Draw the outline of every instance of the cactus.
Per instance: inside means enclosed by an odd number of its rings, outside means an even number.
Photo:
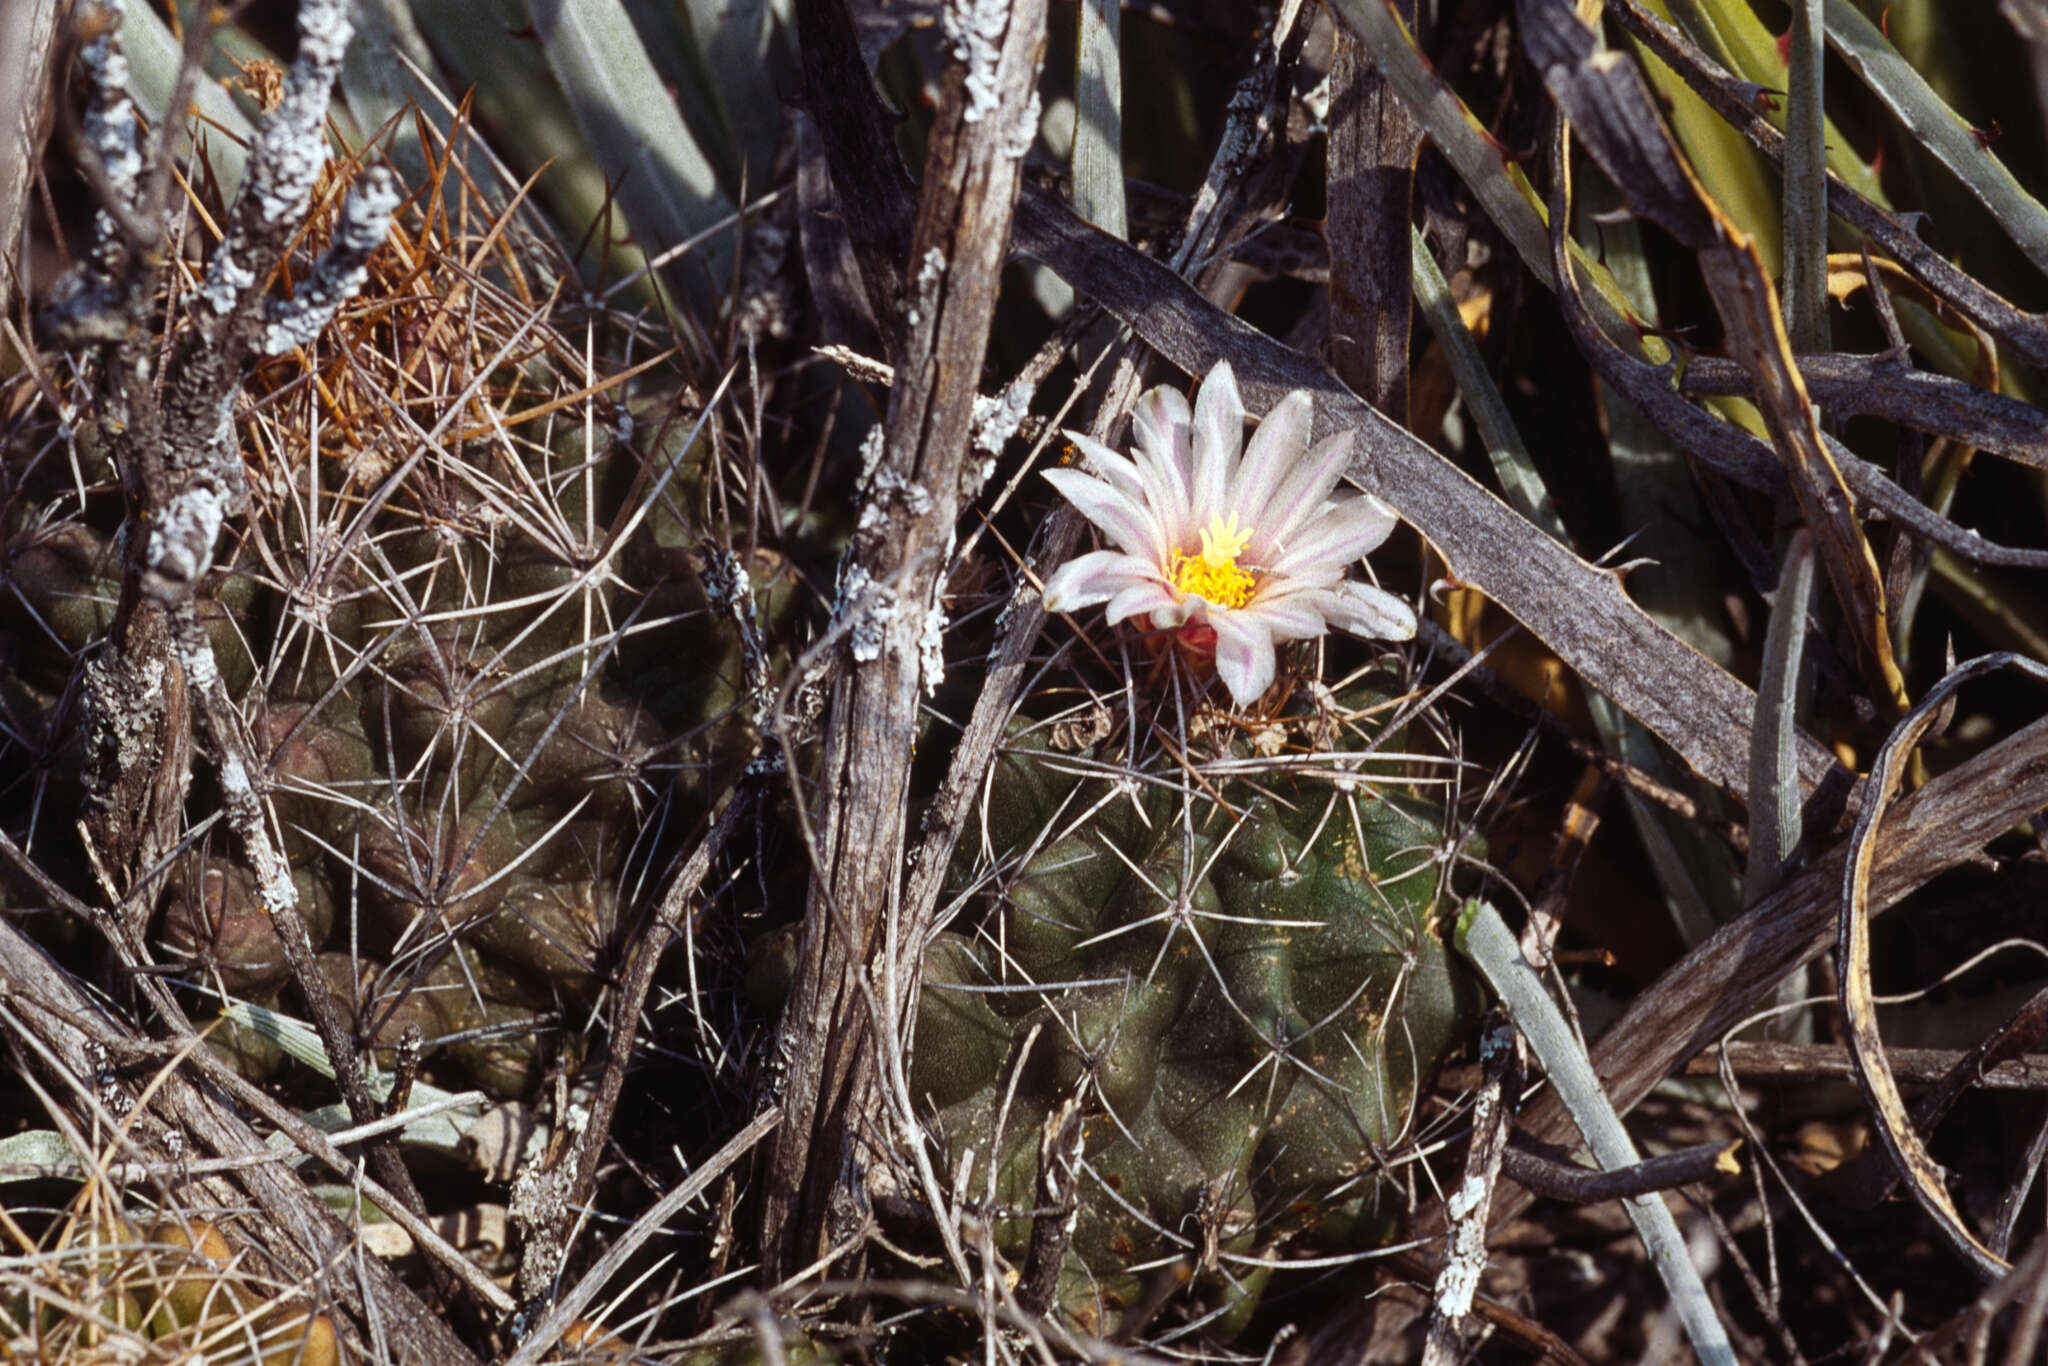
[[[656,865],[752,754],[761,679],[789,650],[742,638],[742,621],[786,627],[799,605],[794,576],[776,551],[728,552],[705,485],[710,442],[696,439],[702,403],[674,369],[623,380],[554,326],[559,316],[527,277],[575,274],[470,183],[448,175],[396,216],[392,244],[370,258],[363,292],[332,328],[253,371],[238,427],[252,498],[197,590],[196,612],[248,737],[273,837],[290,863],[301,916],[334,998],[347,1006],[359,1042],[387,1050],[406,1023],[421,1025],[431,1058],[493,1091],[513,1092],[537,1077],[535,1018],[594,1001],[615,963],[621,882]],[[1,465],[0,750],[10,767],[9,819],[62,881],[93,891],[97,851],[72,846],[72,816],[93,760],[80,754],[77,679],[119,617],[123,495],[96,428],[24,402]],[[202,991],[298,1012],[286,959],[241,841],[223,830],[177,851],[155,878],[150,944]],[[303,251],[316,253],[333,224],[350,169],[323,172]],[[261,1039],[227,1028],[212,1043],[253,1077],[282,1065]],[[483,223],[501,246],[478,257],[464,220]]]
[[[1409,1132],[1417,1090],[1458,1035],[1476,997],[1444,951],[1449,839],[1445,812],[1402,791],[1386,763],[1337,750],[1304,765],[1250,760],[1242,740],[1197,772],[1169,764],[1117,771],[1100,756],[1058,754],[1018,731],[989,785],[984,844],[956,860],[955,886],[985,888],[990,905],[972,933],[944,932],[927,953],[910,1087],[959,1164],[976,1154],[964,1190],[982,1192],[993,1159],[1000,1245],[1013,1257],[1024,1252],[1044,1117],[1077,1100],[1082,1119],[1079,1210],[1057,1298],[1085,1324],[1108,1330],[1111,1313],[1139,1301],[1150,1270],[1180,1261],[1196,1271],[1208,1298],[1249,1310],[1259,1269],[1232,1256],[1270,1251],[1295,1238],[1348,1247],[1385,1235],[1394,1205],[1380,1196],[1388,1155]],[[1345,710],[1362,715],[1380,699],[1350,693]]]
[[[0,1294],[0,1343],[29,1351],[38,1360],[164,1362],[205,1359],[235,1366],[336,1366],[345,1358],[333,1321],[290,1292],[264,1281],[218,1227],[204,1220],[163,1216],[140,1223],[121,1214],[100,1211],[58,1224],[58,1240],[37,1258],[37,1276]]]

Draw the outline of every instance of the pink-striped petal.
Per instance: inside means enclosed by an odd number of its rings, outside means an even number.
[[[1071,504],[1108,536],[1119,549],[1149,558],[1154,564],[1163,564],[1166,558],[1163,533],[1156,519],[1144,505],[1141,496],[1128,496],[1102,480],[1074,469],[1049,469],[1043,474]]]
[[[1100,472],[1116,489],[1136,501],[1142,501],[1145,493],[1145,483],[1135,462],[1101,442],[1078,432],[1068,431],[1064,433],[1080,452],[1092,470]]]
[[[1090,552],[1060,565],[1046,582],[1044,602],[1049,612],[1066,612],[1108,601],[1134,584],[1156,577],[1156,570],[1145,560],[1118,550],[1105,549]]]
[[[1271,569],[1285,577],[1298,572],[1307,575],[1331,564],[1348,565],[1384,543],[1398,520],[1392,509],[1368,494],[1328,504],[1281,552]]]
[[[1206,620],[1210,604],[1198,596],[1171,594],[1173,601],[1154,609],[1150,615],[1150,623],[1155,629],[1166,630],[1178,628],[1191,619]]]
[[[1189,524],[1184,530],[1191,539],[1210,526],[1213,517],[1224,511],[1231,476],[1237,464],[1243,437],[1244,410],[1233,372],[1227,361],[1219,361],[1202,383],[1195,400],[1192,431],[1193,457]]]
[[[1175,530],[1187,526],[1189,497],[1184,475],[1171,462],[1157,458],[1140,447],[1135,453],[1135,468],[1144,485],[1146,499],[1165,532],[1166,540],[1172,544],[1179,539]]]
[[[1365,638],[1398,641],[1412,639],[1417,627],[1415,615],[1407,603],[1387,592],[1374,586],[1354,581],[1346,581],[1329,591],[1333,601],[1325,610],[1331,623],[1351,634]]]
[[[1133,411],[1133,429],[1140,458],[1148,456],[1171,472],[1173,481],[1181,491],[1177,507],[1160,509],[1171,525],[1184,525],[1188,520],[1188,494],[1192,477],[1191,411],[1186,397],[1177,389],[1162,385],[1153,388],[1140,397]]]
[[[1260,528],[1269,514],[1266,508],[1273,495],[1299,463],[1307,443],[1313,417],[1313,404],[1307,392],[1297,390],[1287,395],[1262,419],[1245,447],[1242,459],[1227,496],[1227,509],[1235,511],[1246,528]]]
[[[1272,563],[1284,551],[1297,529],[1325,505],[1350,461],[1354,434],[1348,429],[1316,444],[1292,469],[1263,509],[1258,512],[1257,530],[1247,549],[1257,563]]]
[[[1111,625],[1140,614],[1153,614],[1178,607],[1180,595],[1161,580],[1154,578],[1130,584],[1109,600],[1105,612],[1106,621]]]
[[[1272,638],[1255,617],[1248,613],[1218,610],[1209,613],[1209,623],[1216,632],[1215,663],[1218,675],[1239,707],[1249,707],[1271,686],[1276,672],[1275,646]]]
[[[1274,640],[1293,640],[1316,638],[1326,633],[1327,623],[1321,599],[1323,590],[1295,591],[1290,590],[1279,595],[1261,598],[1238,611],[1238,615],[1255,618]]]

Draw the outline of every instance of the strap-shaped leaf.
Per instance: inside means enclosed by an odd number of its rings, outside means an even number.
[[[1856,502],[1820,432],[1815,414],[1792,358],[1777,295],[1750,238],[1709,199],[1671,141],[1638,69],[1612,54],[1598,52],[1594,35],[1563,0],[1520,0],[1517,10],[1526,51],[1586,148],[1619,187],[1633,212],[1656,222],[1698,255],[1703,275],[1726,329],[1726,349],[1754,379],[1757,399],[1775,448],[1877,685],[1900,709],[1905,705],[1904,685],[1893,656],[1883,590],[1876,561],[1856,517]]]
[[[1825,17],[1829,45],[1899,119],[1914,138],[1953,172],[2036,266],[2048,272],[2048,209],[2026,191],[1979,133],[1941,99],[1868,18],[1846,0],[1827,0]]]
[[[708,311],[718,297],[734,256],[730,235],[712,231],[734,213],[713,166],[690,133],[619,0],[532,0],[530,11],[548,63],[569,102],[593,155],[604,169],[639,245],[651,256],[703,237],[693,251],[661,272],[671,290]]]
[[[1574,1030],[1553,1001],[1535,969],[1525,961],[1515,938],[1491,906],[1477,901],[1467,908],[1467,919],[1458,933],[1458,947],[1480,968],[1536,1054],[1552,1084],[1579,1127],[1594,1158],[1607,1170],[1632,1166],[1640,1159]],[[1622,1203],[1668,1289],[1684,1329],[1703,1363],[1734,1366],[1734,1352],[1668,1207],[1659,1195],[1626,1198]]]

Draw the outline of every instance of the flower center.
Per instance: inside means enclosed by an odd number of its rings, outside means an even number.
[[[1200,596],[1216,606],[1240,609],[1250,601],[1256,584],[1253,574],[1236,563],[1252,536],[1250,528],[1239,529],[1237,515],[1233,510],[1227,522],[1221,514],[1213,515],[1210,527],[1200,531],[1201,551],[1193,557],[1176,550],[1172,566],[1172,579],[1177,592]]]

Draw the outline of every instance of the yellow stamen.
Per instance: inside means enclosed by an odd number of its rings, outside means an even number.
[[[1176,551],[1171,569],[1174,585],[1179,593],[1197,595],[1218,606],[1240,609],[1250,601],[1256,583],[1253,574],[1237,564],[1237,557],[1242,554],[1252,535],[1250,528],[1240,529],[1236,512],[1231,512],[1227,523],[1221,514],[1213,515],[1210,527],[1200,531],[1201,549],[1198,556]]]

